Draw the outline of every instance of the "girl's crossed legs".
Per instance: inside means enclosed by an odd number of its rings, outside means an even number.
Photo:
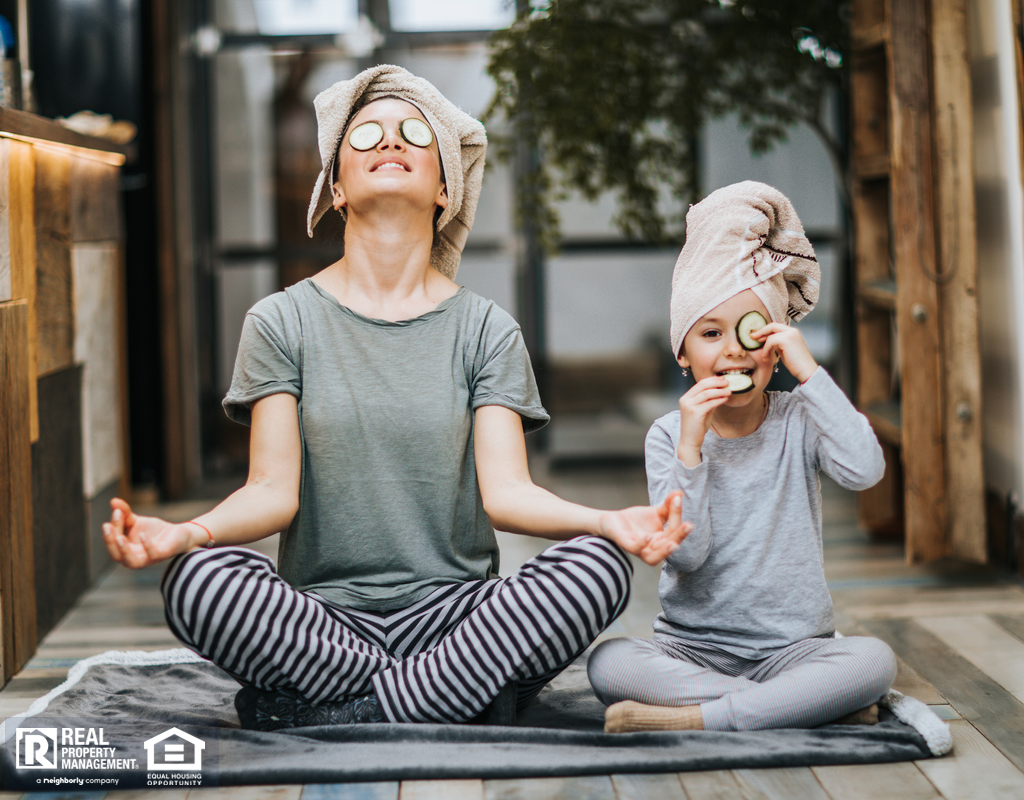
[[[655,640],[631,638],[609,640],[599,645],[589,659],[588,673],[598,698],[607,705],[628,699],[648,705],[674,707],[699,706],[705,730],[733,731],[793,727],[818,727],[876,702],[890,689],[896,673],[896,658],[885,643],[870,637],[816,638],[799,641],[757,661],[740,658],[712,645],[664,637]]]

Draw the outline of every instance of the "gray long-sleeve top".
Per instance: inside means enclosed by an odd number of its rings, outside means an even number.
[[[756,432],[738,439],[724,439],[709,430],[702,445],[702,463],[691,470],[675,454],[680,434],[680,411],[675,411],[655,421],[646,439],[646,465],[651,503],[660,503],[670,491],[683,490],[683,515],[695,528],[665,562],[658,587],[663,610],[654,623],[655,638],[672,636],[691,641],[711,643],[742,658],[757,659],[801,639],[831,635],[834,630],[832,601],[824,577],[822,545],[819,469],[845,488],[858,490],[870,487],[883,477],[883,453],[867,420],[853,406],[824,369],[819,367],[809,380],[790,393],[770,393],[766,418]]]

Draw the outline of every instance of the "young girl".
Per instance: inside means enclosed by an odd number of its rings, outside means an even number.
[[[597,696],[605,703],[607,732],[661,729],[743,730],[818,726],[872,705],[888,692],[896,672],[896,660],[886,643],[865,637],[835,638],[832,605],[822,566],[820,470],[847,489],[862,490],[879,481],[885,469],[881,450],[868,423],[813,358],[799,331],[787,323],[802,318],[816,304],[820,274],[812,249],[788,199],[767,185],[746,181],[717,191],[688,211],[686,243],[675,266],[671,302],[671,343],[683,372],[692,371],[696,384],[679,399],[679,409],[658,420],[647,435],[646,458],[650,498],[655,504],[677,489],[684,493],[684,516],[695,528],[663,566],[659,589],[663,611],[654,622],[654,637],[609,640],[597,648],[589,661],[589,675]],[[764,391],[779,359],[801,384],[791,394]]]

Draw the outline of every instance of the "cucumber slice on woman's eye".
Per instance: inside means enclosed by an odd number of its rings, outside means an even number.
[[[731,373],[724,376],[728,383],[728,387],[733,394],[741,394],[750,391],[755,386],[752,378],[748,375],[740,373]]]
[[[349,143],[352,148],[361,151],[366,151],[371,149],[377,145],[384,137],[384,132],[382,127],[376,122],[367,122],[358,126],[349,133]]]
[[[420,147],[428,147],[433,140],[433,134],[429,126],[421,120],[414,118],[409,118],[402,122],[399,129],[403,139],[411,144]]]
[[[743,348],[747,350],[755,350],[763,347],[764,343],[754,339],[751,334],[768,324],[764,316],[757,311],[750,311],[742,316],[737,324],[736,331],[738,339]]]

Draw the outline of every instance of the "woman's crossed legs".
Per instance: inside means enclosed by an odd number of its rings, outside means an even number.
[[[629,596],[631,565],[618,546],[596,537],[582,537],[549,547],[510,578],[445,586],[408,608],[382,613],[332,607],[317,596],[296,591],[277,575],[270,560],[246,548],[195,550],[172,561],[163,582],[167,619],[172,631],[184,644],[215,663],[244,684],[263,690],[289,690],[316,704],[375,691],[387,720],[413,722],[458,722],[474,718],[510,680],[519,682],[519,704],[524,704],[583,651],[623,611]]]

